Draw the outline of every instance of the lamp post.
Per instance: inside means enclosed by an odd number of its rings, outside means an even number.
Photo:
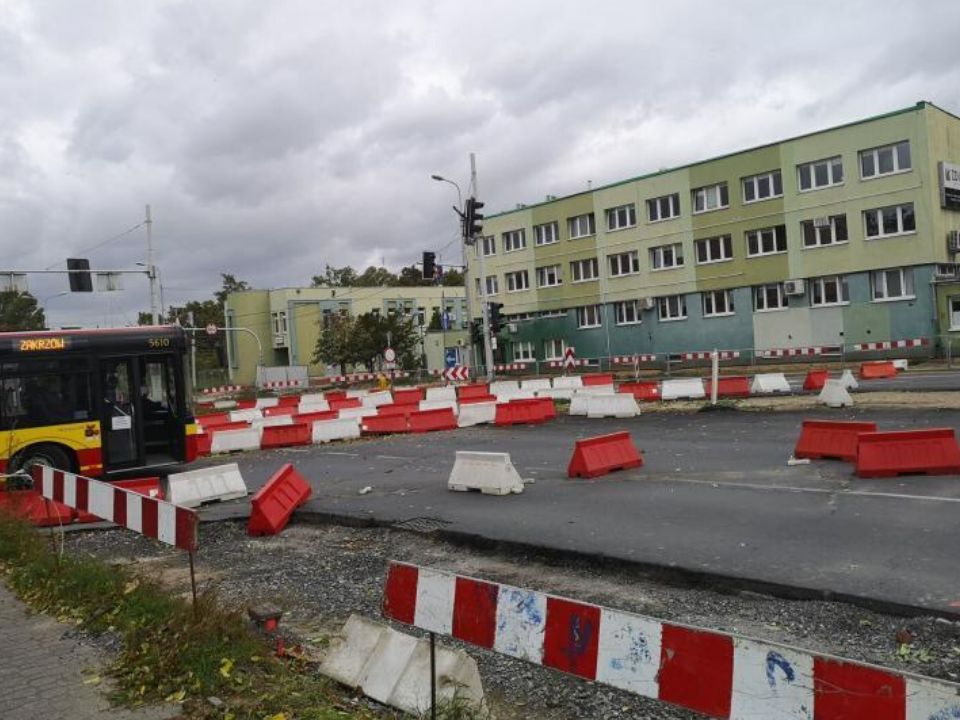
[[[467,311],[467,322],[469,327],[471,319],[470,287],[467,260],[467,249],[463,234],[463,203],[462,192],[459,184],[438,174],[431,174],[431,180],[447,183],[451,185],[456,189],[458,197],[458,203],[455,209],[461,223],[461,241],[464,287],[464,298]],[[472,334],[468,329],[467,344],[467,351],[465,355],[465,364],[468,368],[472,365],[473,351],[473,341]],[[445,309],[441,306],[441,312]],[[444,346],[444,355],[446,348]]]

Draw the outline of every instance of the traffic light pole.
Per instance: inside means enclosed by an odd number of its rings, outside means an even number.
[[[474,241],[482,243],[478,248],[478,271],[480,279],[480,292],[486,372],[487,381],[491,381],[495,378],[492,340],[486,284],[484,250],[481,239],[474,237]],[[471,174],[471,197],[476,198],[478,190],[475,154],[471,152],[470,156]],[[472,232],[472,228],[468,228],[468,232]]]

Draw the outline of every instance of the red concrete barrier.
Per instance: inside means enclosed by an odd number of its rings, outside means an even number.
[[[369,416],[361,420],[361,431],[365,434],[379,434],[404,433],[409,431],[408,414],[400,414]]]
[[[251,513],[248,523],[248,535],[254,536],[278,533],[286,526],[293,512],[308,500],[312,491],[309,485],[289,462],[279,469],[251,499]]]
[[[497,402],[497,397],[493,395],[477,395],[472,397],[459,399],[459,404],[464,405],[485,402]]]
[[[480,402],[484,400],[474,400],[474,398],[484,398],[489,397],[489,385],[486,383],[474,383],[476,384],[462,385],[457,387],[457,395],[458,401],[462,403],[468,401]]]
[[[568,466],[568,477],[594,478],[618,470],[642,467],[643,460],[629,433],[624,431],[585,439],[577,440],[574,452]]]
[[[398,405],[394,404],[382,405],[377,407],[377,416],[394,416],[399,415],[408,416],[410,413],[418,411],[418,407],[419,403],[415,404]]]
[[[822,390],[827,379],[829,379],[829,370],[809,370],[806,376],[803,385],[803,390],[808,391],[818,391]]]
[[[305,413],[299,413],[294,415],[293,418],[294,423],[312,423],[318,421],[322,421],[336,419],[339,417],[339,412],[335,410],[330,410],[326,411],[320,411]]]
[[[604,374],[598,373],[586,374],[581,376],[582,383],[584,387],[594,386],[611,385],[614,383],[614,379],[613,375],[608,373]]]
[[[457,420],[451,407],[413,412],[408,417],[409,428],[411,432],[417,433],[457,429]]]
[[[345,390],[329,390],[324,392],[324,397],[328,402],[335,400],[340,400],[345,399],[347,395]]]
[[[656,401],[660,400],[660,385],[659,381],[635,381],[637,382],[621,383],[616,392],[632,394],[637,401]]]
[[[827,459],[838,459],[853,462],[857,458],[858,434],[876,432],[877,426],[872,422],[817,421],[805,420],[802,424],[801,433],[794,450],[794,456],[798,458]]]
[[[282,407],[291,406],[295,407],[299,405],[300,401],[300,395],[283,395],[278,398],[278,406]]]
[[[897,372],[895,367],[891,361],[879,361],[875,362],[866,362],[861,364],[860,371],[860,378],[865,380],[869,379],[886,378],[895,377]]]
[[[500,403],[496,405],[495,416],[495,425],[502,426],[521,424],[535,424],[544,422],[548,419],[547,410],[541,399],[525,399],[521,400],[514,400],[507,403]]]
[[[891,477],[903,474],[916,474],[939,475],[960,473],[960,450],[953,428],[937,428],[923,430],[863,433],[859,435],[856,460],[856,474],[860,477]]]
[[[413,388],[401,388],[392,390],[393,399],[393,403],[397,405],[406,405],[417,404],[424,399],[423,388],[415,387]]]
[[[230,422],[230,418],[229,413],[225,412],[221,413],[216,413],[207,415],[199,416],[196,419],[199,424],[205,428]]]
[[[261,438],[261,449],[267,449],[285,447],[308,445],[312,442],[312,425],[307,423],[296,423],[291,425],[269,426],[264,426]]]
[[[195,443],[197,457],[209,456],[211,451],[213,435],[209,427],[205,433],[188,436],[194,438],[193,442]]]
[[[745,376],[728,376],[718,377],[717,398],[742,398],[750,396],[750,379]],[[712,377],[705,379],[705,391],[708,398],[712,397]]]
[[[262,409],[262,415],[265,417],[292,415],[296,414],[298,408],[297,405],[279,405],[277,406],[269,407]]]
[[[37,489],[0,491],[0,512],[6,512],[18,518],[25,520],[38,527],[47,527],[71,524],[77,515],[73,509],[52,500],[45,500]]]
[[[343,409],[362,408],[362,400],[359,398],[344,398],[340,399],[328,400],[329,409],[338,411]]]
[[[205,428],[206,433],[211,435],[216,432],[223,431],[241,429],[245,429],[250,427],[250,423],[245,421],[236,421],[221,424]]]
[[[247,399],[243,400],[236,400],[236,409],[241,410],[248,409],[252,409],[256,407],[256,399]]]

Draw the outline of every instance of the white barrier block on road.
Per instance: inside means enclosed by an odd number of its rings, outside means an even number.
[[[184,507],[197,507],[206,502],[230,500],[245,497],[248,491],[237,464],[231,463],[222,465],[202,468],[185,472],[170,474],[164,481],[164,497],[167,502]]]
[[[551,389],[551,382],[550,378],[534,378],[532,379],[526,379],[521,381],[520,386],[520,390],[525,390],[538,391],[544,389]]]
[[[826,406],[836,408],[853,406],[853,400],[845,386],[843,385],[842,380],[834,379],[827,379],[818,397],[820,402]]]
[[[251,425],[254,427],[268,427],[289,425],[293,424],[293,419],[292,415],[275,415],[251,420]]]
[[[583,395],[592,396],[611,395],[616,394],[616,390],[613,384],[603,385],[585,386],[575,389],[573,393]]]
[[[537,397],[551,398],[555,400],[564,400],[569,401],[572,397],[576,389],[568,388],[550,388],[538,390],[536,392]]]
[[[621,394],[587,396],[587,417],[592,418],[614,417],[619,418],[631,418],[640,414],[640,408],[632,394],[619,393]]]
[[[755,375],[751,387],[751,394],[791,393],[791,388],[783,373],[764,373]]]
[[[490,383],[488,392],[492,395],[498,395],[502,393],[514,393],[519,392],[520,388],[518,380],[499,380]]]
[[[250,422],[261,419],[263,417],[261,411],[258,409],[246,409],[242,410],[236,410],[230,411],[229,416],[230,422]]]
[[[374,391],[376,392],[371,392],[364,396],[361,401],[365,407],[371,407],[375,408],[387,404],[393,404],[392,394],[388,391]]]
[[[322,398],[321,399],[308,402],[301,400],[298,406],[297,411],[298,414],[303,414],[317,412],[329,411],[329,403]]]
[[[373,416],[377,414],[377,409],[374,407],[360,407],[358,408],[346,408],[339,410],[339,415],[337,416],[341,419],[358,419]]]
[[[214,409],[221,410],[228,410],[236,408],[237,404],[235,400],[218,400],[213,403]]]
[[[663,380],[661,384],[661,400],[687,399],[699,399],[705,397],[705,391],[703,382],[701,378],[679,378],[673,379]]]
[[[322,393],[305,393],[300,396],[300,405],[323,404],[327,403],[326,396]]]
[[[838,381],[848,390],[856,390],[860,386],[850,369],[844,369]]]
[[[454,415],[458,416],[458,405],[456,400],[424,400],[419,403],[418,410],[423,411],[450,408]]]
[[[458,427],[467,427],[494,422],[496,413],[496,402],[483,402],[481,403],[467,403],[461,405],[458,417]]]
[[[908,359],[896,359],[891,362],[897,371],[904,371],[908,370]]]
[[[553,388],[560,389],[575,389],[583,387],[581,376],[572,375],[574,376],[558,376],[553,378]]]
[[[312,442],[316,444],[328,442],[335,440],[351,439],[360,437],[360,426],[358,418],[341,418],[338,419],[315,421],[312,428]]]
[[[362,398],[368,394],[369,390],[367,389],[348,389],[346,392],[346,398]]]
[[[256,399],[256,403],[255,408],[260,409],[277,406],[279,403],[279,397],[262,397]]]
[[[260,449],[262,431],[262,427],[252,427],[248,428],[218,431],[214,433],[211,442],[211,454],[228,453],[226,452]]]
[[[514,389],[509,391],[501,391],[497,393],[490,393],[496,395],[498,403],[505,403],[512,400],[525,399],[534,399],[536,395],[535,391]]]
[[[478,490],[485,494],[502,495],[523,492],[524,483],[511,461],[508,453],[466,451],[457,451],[455,463],[448,481],[448,489],[457,491]]]
[[[426,390],[426,396],[425,400],[429,402],[438,401],[449,401],[456,402],[457,397],[455,387],[451,385],[452,386],[438,387],[428,387]]]
[[[421,718],[430,711],[430,642],[397,631],[384,624],[352,614],[339,634],[332,639],[329,650],[320,667],[321,673],[347,686],[361,689],[368,697]],[[438,700],[450,702],[455,696],[476,709],[483,704],[482,682],[475,661],[463,651],[446,648],[437,644],[435,656]]]
[[[575,393],[571,399],[568,414],[572,416],[586,416],[587,414],[589,401],[592,396],[588,394],[579,394]]]

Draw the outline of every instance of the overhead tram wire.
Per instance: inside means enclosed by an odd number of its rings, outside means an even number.
[[[78,250],[76,254],[87,253],[100,248],[117,240],[143,227],[145,223],[141,222],[136,225],[120,233],[89,247]],[[47,270],[51,270],[61,263],[59,261],[45,268]]]

